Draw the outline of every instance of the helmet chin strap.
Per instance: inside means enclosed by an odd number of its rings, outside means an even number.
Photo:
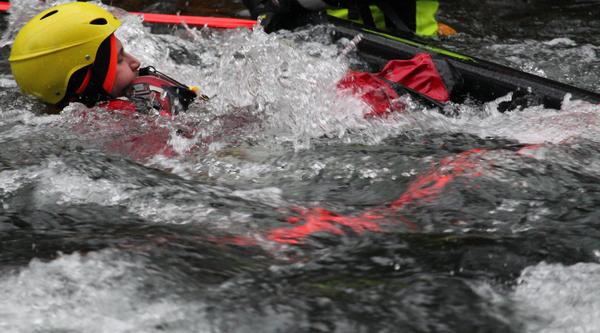
[[[139,76],[143,76],[150,75],[158,77],[170,83],[174,86],[176,86],[182,88],[189,89],[189,87],[179,82],[163,73],[158,71],[153,66],[149,66],[147,67],[141,68],[138,70]]]

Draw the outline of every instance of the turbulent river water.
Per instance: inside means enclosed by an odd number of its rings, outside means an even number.
[[[72,103],[59,115],[45,115],[43,105],[19,92],[6,61],[17,28],[42,7],[36,0],[19,0],[3,19],[0,72],[0,331],[9,332],[597,332],[600,328],[598,286],[600,279],[600,107],[566,97],[560,110],[532,107],[518,112],[498,113],[497,102],[459,105],[457,117],[446,117],[402,96],[408,110],[383,119],[363,118],[369,108],[353,96],[336,91],[336,83],[352,65],[362,64],[356,53],[342,54],[348,40],[333,41],[325,25],[269,35],[259,30],[173,30],[168,34],[152,34],[136,17],[123,15],[118,35],[133,55],[182,81],[197,84],[212,98],[171,119],[142,115],[135,117]],[[462,32],[436,44],[598,92],[598,10],[593,1],[535,1],[466,1],[442,3],[442,18]]]

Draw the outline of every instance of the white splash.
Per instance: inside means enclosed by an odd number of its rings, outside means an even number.
[[[173,189],[166,185],[161,185],[152,187],[133,184],[123,180],[107,179],[93,179],[88,175],[72,168],[57,158],[51,158],[41,165],[24,168],[20,170],[7,170],[0,172],[0,193],[7,194],[15,191],[28,184],[35,184],[34,203],[38,208],[55,205],[94,204],[105,206],[125,206],[130,212],[155,223],[181,224],[186,223],[199,223],[213,219],[224,218],[221,213],[214,216],[215,209],[209,208],[201,202],[195,200],[196,192],[180,188],[174,197],[186,200],[186,204],[181,203],[165,202],[163,195],[168,194],[173,200]]]
[[[150,276],[141,259],[132,259],[112,249],[84,254],[75,253],[70,255],[60,255],[57,259],[47,262],[35,259],[26,267],[13,272],[4,272],[0,278],[0,330],[4,332],[23,332],[58,331],[81,332],[131,332],[135,331],[154,332],[162,331],[161,327],[184,320],[188,311],[194,311],[194,327],[202,332],[210,329],[203,319],[202,303],[188,304],[174,298],[167,297],[156,299],[147,297],[144,282],[157,277]]]
[[[548,264],[543,262],[537,265],[524,269],[513,294],[513,298],[525,319],[528,332],[560,333],[564,332],[589,333],[600,331],[600,297],[597,296],[600,289],[600,265],[595,263],[581,263],[570,266],[565,266],[561,264]]]
[[[563,102],[561,110],[547,109],[541,106],[533,106],[520,111],[501,113],[497,111],[498,103],[506,97],[485,104],[483,108],[469,109],[469,106],[459,106],[462,111],[460,117],[452,118],[443,116],[436,112],[427,112],[413,113],[404,116],[410,121],[405,126],[410,126],[424,133],[435,131],[444,132],[469,133],[483,138],[488,137],[499,137],[516,140],[523,143],[562,143],[576,138],[596,141],[600,141],[600,106],[577,100],[571,100],[567,95]]]

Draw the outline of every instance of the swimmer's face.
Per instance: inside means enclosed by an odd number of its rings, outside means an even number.
[[[116,41],[118,56],[117,66],[115,80],[111,93],[111,95],[115,97],[122,96],[125,90],[138,75],[138,70],[140,66],[140,62],[132,55],[126,52],[125,51],[121,42],[117,37]]]

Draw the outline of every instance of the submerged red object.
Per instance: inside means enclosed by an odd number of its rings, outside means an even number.
[[[287,217],[287,222],[292,225],[275,228],[269,231],[267,238],[278,243],[294,245],[304,243],[307,238],[318,233],[327,233],[337,235],[344,235],[348,230],[360,235],[366,232],[385,232],[383,225],[393,223],[394,220],[403,224],[410,229],[416,229],[420,226],[402,215],[402,210],[408,206],[430,202],[436,200],[450,184],[460,177],[476,178],[480,177],[487,163],[483,157],[490,151],[482,148],[474,148],[443,159],[438,164],[424,174],[417,176],[415,180],[408,185],[404,193],[398,198],[389,204],[369,210],[356,215],[341,215],[321,207],[305,208],[295,208],[291,210],[298,215]]]

